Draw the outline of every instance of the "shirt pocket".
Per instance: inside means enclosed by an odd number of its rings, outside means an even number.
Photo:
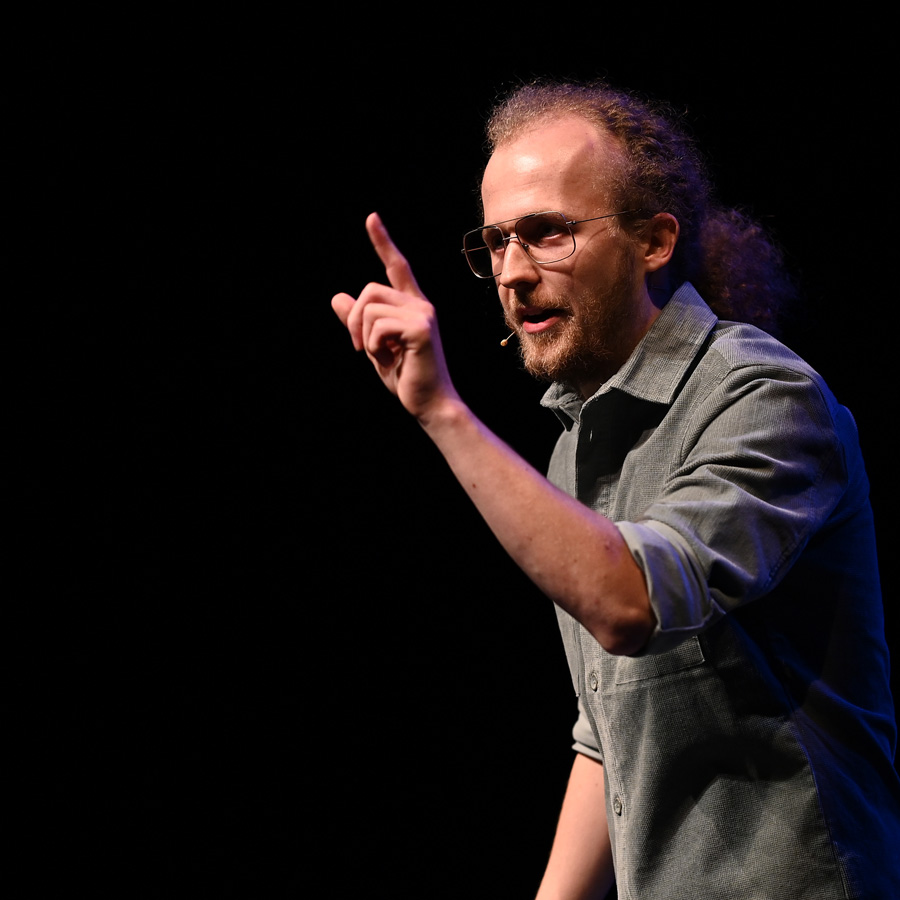
[[[616,657],[615,661],[614,682],[618,685],[659,677],[705,664],[705,657],[698,637],[693,635],[675,648],[664,653],[633,657]]]

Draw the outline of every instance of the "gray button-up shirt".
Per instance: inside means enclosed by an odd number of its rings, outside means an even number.
[[[868,486],[852,418],[808,365],[771,337],[748,325],[720,322],[688,283],[676,292],[622,370],[586,402],[562,385],[553,385],[542,401],[565,425],[548,469],[551,482],[616,522],[647,580],[657,626],[645,650],[635,657],[611,656],[563,610],[557,612],[579,705],[575,749],[603,761],[619,897],[631,900],[900,897],[900,783],[893,765],[896,735]]]

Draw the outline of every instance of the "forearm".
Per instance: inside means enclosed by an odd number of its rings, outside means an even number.
[[[376,214],[366,220],[371,240],[385,267],[391,285],[368,284],[356,300],[350,294],[336,294],[331,305],[350,333],[355,349],[366,351],[381,379],[432,438],[502,546],[541,590],[582,624],[608,652],[623,654],[639,652],[656,626],[643,575],[614,524],[561,492],[484,427],[460,400],[452,384],[441,349],[434,308],[423,296],[405,259],[396,248]]]
[[[453,399],[419,420],[498,539],[513,559],[546,595],[577,619],[611,653],[635,653],[643,647],[655,623],[643,576],[614,523],[563,493],[488,430],[461,402]]]
[[[603,900],[614,881],[613,863],[605,807],[603,765],[588,757],[578,753],[574,762],[548,864],[536,900]]]

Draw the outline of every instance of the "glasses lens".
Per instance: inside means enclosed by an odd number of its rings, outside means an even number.
[[[574,239],[570,229],[561,213],[550,212],[528,216],[519,220],[516,226],[516,231],[521,242],[527,245],[528,252],[536,262],[548,263],[564,259],[571,255],[575,248]]]
[[[502,265],[501,256],[504,243],[503,235],[499,228],[493,225],[467,233],[464,238],[464,250],[472,270],[481,277],[490,277],[501,269]]]
[[[538,263],[548,263],[566,259],[574,253],[575,247],[574,238],[564,216],[556,211],[525,216],[516,222],[513,237],[516,237],[528,254]],[[472,269],[478,277],[489,278],[500,273],[503,266],[503,255],[510,238],[495,224],[468,232],[464,237],[464,251]]]

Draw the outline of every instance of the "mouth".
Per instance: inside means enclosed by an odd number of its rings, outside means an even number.
[[[522,307],[517,314],[523,329],[527,334],[535,334],[543,332],[551,328],[560,321],[566,314],[565,310],[556,308]]]

